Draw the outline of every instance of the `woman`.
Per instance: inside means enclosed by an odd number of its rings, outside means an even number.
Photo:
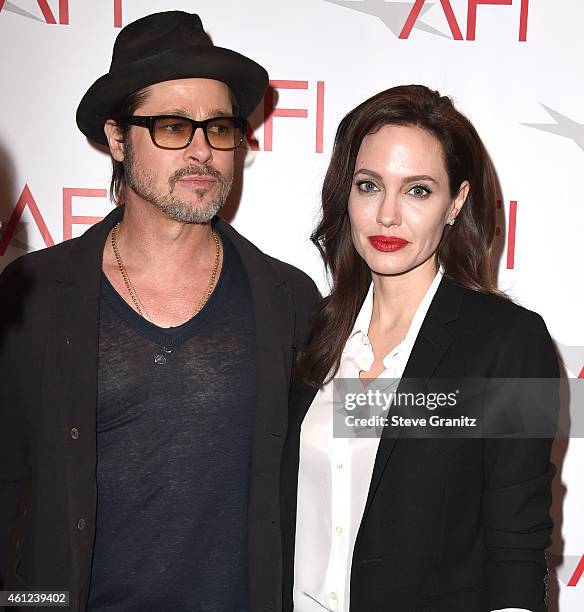
[[[497,183],[494,168],[474,127],[446,98],[420,85],[394,87],[369,99],[349,113],[340,124],[324,185],[322,220],[312,236],[333,279],[332,290],[316,314],[305,352],[300,357],[291,411],[282,472],[282,506],[285,610],[304,612],[331,610],[358,612],[396,611],[481,612],[495,609],[545,611],[546,548],[550,540],[550,484],[555,470],[549,462],[551,439],[486,438],[482,439],[438,438],[411,439],[385,427],[381,438],[344,439],[332,436],[332,381],[339,378],[359,378],[364,389],[375,379],[432,379],[558,378],[557,356],[542,318],[515,304],[497,291],[491,258],[495,227]],[[551,392],[547,408],[555,423],[557,396]]]

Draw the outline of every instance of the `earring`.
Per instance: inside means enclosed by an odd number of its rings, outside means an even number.
[[[455,222],[455,218],[452,218],[447,221],[448,225],[453,226]]]

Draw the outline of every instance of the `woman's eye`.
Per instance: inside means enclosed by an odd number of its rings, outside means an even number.
[[[415,185],[410,189],[408,193],[410,193],[416,197],[417,197],[421,198],[426,197],[431,193],[430,189],[422,185]]]
[[[363,192],[373,192],[378,190],[377,187],[373,181],[365,180],[363,181],[359,181],[357,184],[359,190]]]

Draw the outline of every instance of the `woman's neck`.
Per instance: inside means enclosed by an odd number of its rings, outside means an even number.
[[[391,330],[397,327],[404,327],[408,328],[418,307],[436,275],[438,267],[434,257],[415,268],[399,275],[381,275],[373,272],[372,277],[374,288],[374,295],[371,325],[380,330]]]

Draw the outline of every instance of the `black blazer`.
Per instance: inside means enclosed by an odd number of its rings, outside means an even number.
[[[124,211],[117,207],[101,222],[89,229],[82,237],[17,259],[0,276],[1,313],[0,318],[0,583],[15,589],[70,590],[72,610],[85,611],[90,572],[96,509],[96,413],[98,350],[99,292],[103,249],[108,232]],[[213,221],[234,242],[249,277],[255,312],[258,353],[258,395],[249,492],[249,593],[251,610],[281,611],[282,575],[279,498],[280,461],[287,421],[290,382],[295,352],[302,345],[311,308],[320,299],[314,283],[303,272],[264,254],[218,217]],[[7,566],[16,568],[5,576]]]
[[[549,463],[551,439],[411,439],[394,434],[386,426],[380,441],[366,504],[352,557],[350,612],[485,612],[509,606],[541,612],[547,609],[544,602],[547,568],[544,550],[550,543],[552,524],[549,514],[554,467]],[[465,289],[444,276],[426,316],[404,372],[404,378],[508,378],[558,378],[559,372],[556,352],[541,316],[502,298]],[[295,520],[300,426],[317,390],[295,384],[282,468],[282,514],[284,561],[284,610],[292,610]],[[559,399],[553,391],[549,411],[555,424]]]

